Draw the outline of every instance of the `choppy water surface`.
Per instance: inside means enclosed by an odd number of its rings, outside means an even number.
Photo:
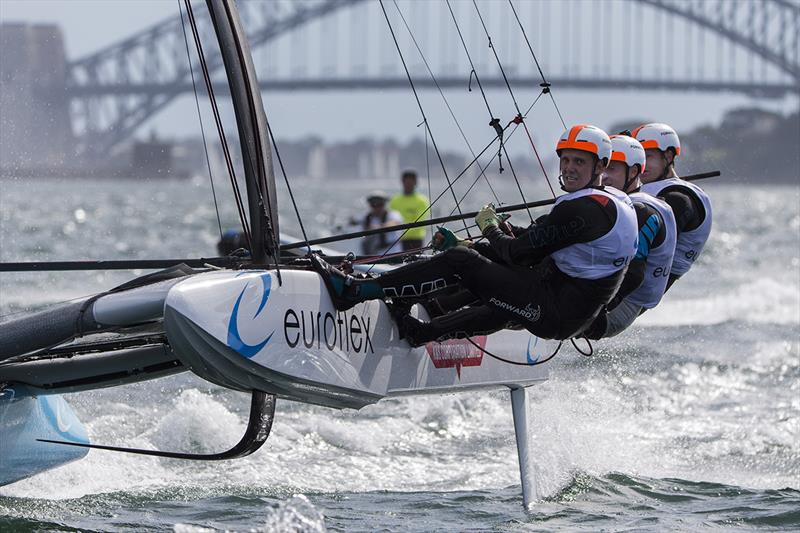
[[[87,459],[0,489],[0,530],[100,530],[373,531],[613,529],[655,530],[800,528],[800,191],[796,188],[721,187],[708,184],[717,215],[710,244],[691,273],[677,284],[663,303],[620,337],[600,343],[593,359],[566,349],[552,362],[550,380],[534,390],[535,461],[543,500],[531,513],[522,510],[512,421],[506,391],[389,400],[357,411],[337,411],[279,401],[272,437],[253,457],[221,464],[183,462],[91,451]],[[203,181],[133,183],[40,181],[35,185],[3,181],[0,198],[2,260],[145,258],[213,255],[218,232],[208,186]],[[68,397],[96,443],[202,451],[219,450],[236,441],[244,428],[248,402],[246,396],[216,388],[188,375]],[[0,313],[6,315],[106,289],[131,278],[131,272],[0,274]],[[296,190],[311,235],[319,235],[360,208],[362,192],[376,184],[347,183],[336,186],[319,183]],[[235,223],[232,201],[221,205],[226,227]],[[290,210],[283,215],[284,230],[297,233]]]

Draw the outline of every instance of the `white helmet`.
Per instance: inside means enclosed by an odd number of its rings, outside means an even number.
[[[666,124],[660,123],[651,123],[640,126],[632,131],[631,136],[640,142],[644,149],[649,149],[656,148],[664,152],[673,147],[676,156],[680,155],[681,149],[679,137],[673,128]]]
[[[388,202],[390,198],[388,194],[382,190],[372,190],[366,198],[368,202],[372,203],[374,201],[379,201]]]
[[[612,146],[612,151],[611,160],[624,162],[629,168],[639,164],[639,173],[644,172],[646,160],[645,150],[641,143],[636,139],[626,135],[612,135],[610,138]]]
[[[612,146],[608,135],[601,129],[592,125],[580,124],[574,126],[563,132],[557,144],[556,151],[559,156],[562,149],[573,149],[590,152],[606,163],[610,160],[612,151]]]

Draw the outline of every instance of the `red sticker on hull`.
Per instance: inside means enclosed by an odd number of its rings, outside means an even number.
[[[486,336],[476,336],[470,338],[475,344],[468,339],[453,339],[441,342],[430,342],[426,344],[426,350],[432,361],[435,368],[456,368],[457,374],[460,380],[460,372],[462,366],[480,366],[481,364],[487,338]]]

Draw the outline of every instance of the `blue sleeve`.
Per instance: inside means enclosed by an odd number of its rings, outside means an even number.
[[[647,258],[661,226],[660,220],[657,214],[651,214],[640,228],[638,238],[638,248],[634,259],[639,259],[643,260]]]

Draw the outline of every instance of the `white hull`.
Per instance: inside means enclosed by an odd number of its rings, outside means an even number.
[[[165,302],[165,328],[172,348],[181,361],[202,377],[223,385],[243,390],[261,390],[291,399],[336,407],[360,407],[392,395],[447,392],[478,388],[527,386],[546,379],[546,372],[542,366],[518,366],[496,360],[465,339],[436,343],[417,348],[398,338],[398,331],[386,306],[380,301],[365,302],[345,312],[336,312],[319,275],[311,271],[281,270],[282,285],[274,270],[210,272],[190,277],[171,288]],[[557,343],[542,341],[526,331],[505,330],[488,336],[473,337],[473,341],[487,351],[523,364],[542,359],[551,353]]]

